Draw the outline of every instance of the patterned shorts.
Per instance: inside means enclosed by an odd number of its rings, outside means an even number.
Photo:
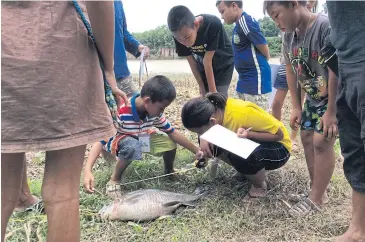
[[[318,107],[312,106],[311,107],[310,101],[307,100],[304,104],[302,115],[301,130],[305,130],[310,131],[314,130],[316,132],[320,134],[323,134],[323,129],[320,128],[320,121],[322,117],[327,110],[327,103],[324,105]]]
[[[236,98],[240,99],[254,103],[265,110],[266,111],[270,110],[269,109],[269,101],[270,93],[258,95],[253,95],[240,93],[236,92]]]

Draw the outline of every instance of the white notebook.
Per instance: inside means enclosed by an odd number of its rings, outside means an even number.
[[[255,142],[245,138],[238,138],[237,134],[228,129],[220,125],[215,125],[199,137],[205,140],[212,144],[216,145],[241,157],[247,159],[251,154],[259,145],[259,144]]]

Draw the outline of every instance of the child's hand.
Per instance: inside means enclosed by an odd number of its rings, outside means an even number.
[[[94,188],[94,177],[91,171],[84,171],[84,180],[83,184],[84,188],[86,191],[86,192],[90,193],[94,193],[95,189]]]
[[[202,139],[200,139],[200,149],[203,153],[205,157],[213,157],[213,153],[212,152],[213,149],[212,145],[208,142]]]
[[[237,134],[239,138],[248,138],[250,128],[248,129],[243,128],[239,128],[237,131]]]
[[[195,155],[195,159],[198,160],[202,159],[204,156],[204,152],[203,151],[199,149],[197,153]]]
[[[302,118],[302,111],[299,109],[293,109],[291,114],[290,121],[290,126],[293,130],[297,130],[300,127]]]
[[[329,140],[330,139],[336,138],[338,134],[337,121],[335,113],[328,110],[324,113],[324,114],[320,120],[320,129],[323,129],[323,134],[325,138]]]
[[[204,158],[200,159],[195,160],[195,161],[194,163],[196,168],[203,168],[207,166],[208,164],[208,160]]]

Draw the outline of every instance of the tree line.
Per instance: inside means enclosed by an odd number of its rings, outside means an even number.
[[[171,33],[166,25],[162,25],[150,30],[139,33],[133,33],[133,36],[137,39],[142,43],[149,46],[152,55],[158,56],[159,50],[162,48],[174,48],[175,46],[173,38]],[[274,21],[269,17],[265,16],[264,18],[258,20],[262,32],[267,39],[270,50],[270,55],[274,57],[280,55],[281,49],[281,43],[280,30],[276,26]],[[224,23],[224,28],[230,39],[234,30],[234,25],[225,25]]]

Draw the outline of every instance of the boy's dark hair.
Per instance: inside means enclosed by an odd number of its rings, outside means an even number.
[[[195,17],[191,11],[186,7],[181,5],[177,5],[179,6],[174,6],[169,12],[167,20],[169,30],[172,32],[178,31],[185,26],[191,28],[195,27],[194,26]]]
[[[235,1],[237,0],[227,0],[221,1],[223,0],[219,0],[217,1],[216,2],[216,7],[222,2],[224,2],[226,6],[230,7],[234,2],[235,2],[240,9],[242,9],[243,5],[243,1],[241,0]]]
[[[145,82],[143,86],[140,94],[142,98],[146,96],[150,97],[150,98],[152,102],[173,101],[176,97],[176,91],[174,86],[172,82],[166,77],[162,75],[157,75],[153,77],[152,77]]]
[[[293,4],[294,1],[277,1],[265,0],[263,4],[263,11],[265,15],[268,10],[269,9],[275,4],[282,5],[286,7],[287,8],[289,8],[290,4]],[[306,6],[307,1],[295,1],[298,2],[300,5],[305,6]]]
[[[224,111],[227,101],[226,97],[219,93],[209,93],[204,97],[194,98],[188,101],[183,107],[181,115],[182,122],[185,128],[189,129],[192,128],[199,128],[209,123],[211,116],[219,109]]]

